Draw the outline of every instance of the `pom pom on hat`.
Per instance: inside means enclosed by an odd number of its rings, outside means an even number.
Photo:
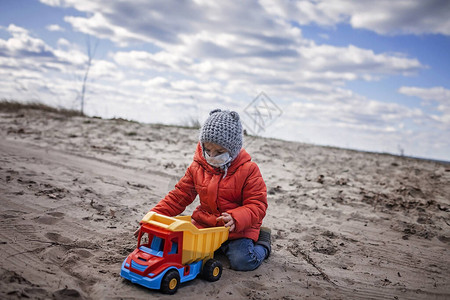
[[[215,109],[210,112],[210,115],[203,125],[200,132],[200,140],[202,148],[204,142],[209,142],[217,144],[228,150],[233,160],[237,157],[242,147],[243,142],[242,123],[241,125],[239,114],[234,111]]]

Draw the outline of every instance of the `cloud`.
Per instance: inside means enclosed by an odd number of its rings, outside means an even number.
[[[437,34],[450,35],[450,2],[446,0],[431,0],[427,1],[417,0],[404,0],[398,1],[384,0],[376,1],[376,4],[371,1],[338,0],[332,1],[319,0],[287,1],[289,0],[275,2],[268,0],[262,0],[261,3],[265,8],[267,12],[296,22],[301,25],[316,24],[323,26],[334,26],[340,24],[349,24],[354,28],[365,29],[373,31],[379,34],[387,35],[406,34]]]
[[[445,0],[435,0],[423,1],[419,0],[411,1],[386,1],[377,1],[373,8],[368,10],[366,5],[360,2],[354,7],[355,11],[351,16],[350,23],[354,28],[362,28],[372,30],[380,34],[424,34],[428,33],[437,34],[450,35],[450,2]]]
[[[424,67],[417,59],[406,58],[400,55],[395,55],[383,53],[381,54],[375,54],[372,50],[362,49],[351,45],[347,47],[338,47],[326,45],[317,46],[313,45],[308,47],[303,47],[300,51],[306,65],[308,65],[310,70],[323,71],[341,73],[350,72],[364,74],[403,74],[405,75],[413,73]]]
[[[61,6],[61,1],[59,0],[40,0],[41,3],[51,6]]]
[[[75,31],[77,31],[100,38],[109,39],[121,46],[127,46],[131,42],[150,42],[150,40],[144,36],[135,33],[127,29],[110,23],[103,15],[98,13],[94,13],[92,17],[88,18],[68,16],[64,17],[64,20],[70,24],[71,24]]]
[[[8,57],[11,60],[16,59],[16,63],[21,64],[24,69],[35,69],[37,70],[42,67],[58,64],[62,66],[73,65],[81,65],[85,62],[87,58],[77,46],[64,39],[58,40],[58,46],[61,47],[56,49],[49,46],[46,42],[41,39],[31,36],[27,29],[11,24],[7,28],[8,33],[12,36],[6,40],[0,39],[0,56]]]
[[[50,58],[54,56],[50,47],[46,43],[39,39],[30,36],[28,31],[24,28],[17,26],[11,23],[7,28],[7,30],[12,37],[7,40],[0,39],[0,56],[17,57],[31,57]]]
[[[75,30],[100,37],[110,39],[120,45],[125,45],[138,42],[151,42],[158,46],[165,45],[175,45],[183,42],[182,38],[191,37],[205,29],[209,32],[221,33],[225,31],[229,32],[233,35],[241,35],[251,40],[258,40],[272,44],[276,43],[283,43],[283,38],[285,34],[294,30],[274,31],[281,28],[279,22],[267,15],[257,1],[246,1],[242,3],[232,2],[226,2],[213,3],[206,1],[184,1],[175,3],[170,1],[133,1],[133,3],[102,0],[97,1],[77,0],[62,0],[57,2],[40,1],[46,4],[52,5],[69,6],[86,13],[86,17],[65,16],[65,21],[71,24]],[[284,39],[284,41],[290,42],[290,39]]]
[[[65,21],[71,24],[75,30],[103,38],[108,38],[120,45],[125,46],[131,43],[144,42],[151,42],[157,45],[177,43],[181,34],[194,32],[199,30],[201,25],[207,17],[201,7],[190,1],[176,2],[177,9],[173,9],[173,4],[169,1],[146,1],[142,0],[131,3],[110,1],[102,0],[98,1],[74,0],[63,0],[58,4],[62,6],[70,6],[80,11],[88,13],[89,17],[75,17],[69,16],[65,17]]]
[[[89,75],[91,78],[95,78],[96,80],[101,79],[105,79],[114,80],[114,82],[121,81],[124,77],[124,76],[123,72],[119,71],[115,63],[103,60],[97,60],[93,59],[92,66]]]
[[[398,153],[398,146],[404,147],[406,155],[417,153],[426,140],[427,145],[433,145],[430,135],[424,134],[425,130],[411,130],[403,125],[414,119],[423,118],[423,114],[420,110],[412,109],[402,105],[391,103],[385,103],[367,99],[356,94],[343,101],[332,104],[310,101],[296,101],[282,107],[283,115],[277,122],[265,130],[270,134],[275,134],[280,138],[347,148],[383,152]],[[447,144],[440,149],[442,155]]]
[[[53,48],[40,39],[32,36],[27,29],[11,24],[6,29],[10,36],[7,40],[0,39],[0,81],[7,84],[1,84],[0,89],[4,97],[20,100],[41,100],[48,104],[61,106],[61,99],[76,99],[86,67],[87,55],[76,45],[65,39],[59,39],[57,43],[58,47]],[[112,61],[98,60],[94,58],[89,77],[90,85],[96,81],[117,81],[123,79],[123,74]]]
[[[64,0],[59,5],[70,6],[87,13],[86,17],[65,16],[65,19],[75,30],[102,38],[109,39],[121,47],[136,43],[150,43],[155,45],[155,53],[141,51],[119,52],[112,55],[116,63],[142,70],[173,71],[203,79],[212,76],[224,81],[236,80],[267,84],[292,83],[293,79],[307,81],[323,81],[342,85],[345,81],[359,80],[378,80],[384,76],[394,74],[409,75],[414,74],[425,67],[416,59],[406,57],[402,54],[375,53],[371,50],[358,48],[354,46],[340,47],[325,45],[316,45],[313,41],[303,38],[300,29],[292,25],[289,21],[274,17],[274,13],[290,8],[272,1],[269,12],[267,2],[247,1],[243,3],[198,1],[177,2],[177,9],[173,9],[171,1],[113,2],[104,0],[92,2],[84,0]],[[315,9],[321,2],[296,2],[300,8],[304,6],[311,19],[315,16]],[[324,13],[329,20],[339,21],[342,13],[333,11],[339,6],[330,4]]]
[[[46,29],[53,32],[63,32],[66,30],[59,25],[57,24],[52,24],[47,26],[46,25]]]
[[[406,58],[400,55],[376,54],[372,51],[354,47],[317,46],[313,43],[298,48],[295,56],[269,57],[248,54],[248,56],[241,55],[232,59],[229,57],[209,56],[206,50],[202,51],[191,44],[187,45],[179,45],[173,52],[163,51],[152,53],[142,51],[116,52],[113,56],[114,61],[120,65],[139,70],[155,70],[161,72],[176,72],[202,80],[213,77],[233,85],[233,81],[244,82],[266,86],[276,86],[280,88],[292,88],[299,84],[307,82],[321,82],[341,85],[346,81],[361,79],[366,80],[377,80],[382,77],[393,74],[411,75],[425,67],[416,59]],[[235,46],[230,41],[231,49]]]
[[[437,101],[441,103],[450,103],[450,90],[443,87],[439,87],[425,88],[413,87],[403,86],[398,89],[399,93],[420,98],[427,101]]]
[[[434,105],[435,109],[438,113],[430,116],[435,121],[445,125],[446,129],[450,133],[450,90],[443,87],[421,88],[419,87],[403,86],[399,88],[398,92],[405,95],[417,97],[423,100],[425,105]]]
[[[191,59],[177,55],[167,52],[150,53],[145,51],[136,51],[124,52],[120,51],[113,54],[112,57],[116,63],[120,65],[127,66],[131,68],[138,69],[155,69],[159,71],[180,71],[184,69],[189,65],[193,63]]]
[[[59,40],[58,38],[57,45],[60,47],[68,48],[72,45],[71,44],[67,39],[61,38]]]
[[[301,118],[309,120],[308,122],[318,124],[325,126],[348,128],[360,131],[387,132],[400,130],[399,124],[408,119],[418,118],[422,116],[422,112],[416,109],[412,109],[405,106],[394,103],[385,103],[373,100],[370,100],[358,95],[353,95],[340,98],[341,100],[335,99],[332,106],[329,102],[307,101],[297,101],[293,102],[288,106],[286,114],[293,118]],[[342,90],[342,95],[346,92]],[[340,91],[336,90],[337,94]]]

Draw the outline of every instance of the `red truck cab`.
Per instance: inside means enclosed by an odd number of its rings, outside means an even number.
[[[182,254],[180,250],[182,248],[183,236],[183,232],[173,232],[160,228],[151,227],[147,224],[143,224],[139,233],[138,240],[138,247],[129,255],[128,259],[133,272],[145,277],[153,278],[169,267],[173,265],[176,269],[185,267],[181,263]]]

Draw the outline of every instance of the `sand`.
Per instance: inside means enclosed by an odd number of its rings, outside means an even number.
[[[199,278],[182,285],[175,296],[170,296],[132,284],[119,276],[122,260],[137,246],[133,233],[143,215],[171,189],[191,162],[197,141],[198,131],[194,129],[83,117],[68,117],[56,113],[37,110],[22,109],[15,111],[0,111],[1,140],[0,145],[0,246],[1,252],[0,299],[197,299],[450,299],[450,165],[441,163],[382,154],[369,153],[262,138],[246,138],[246,149],[259,165],[268,188],[269,207],[264,225],[272,228],[273,253],[258,270],[247,272],[232,271],[224,257],[219,257],[224,263],[223,275],[219,281],[211,283]],[[190,214],[198,200],[183,213]]]

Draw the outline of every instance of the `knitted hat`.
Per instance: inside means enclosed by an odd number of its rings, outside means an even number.
[[[215,109],[210,112],[210,115],[203,125],[200,132],[200,143],[203,149],[203,142],[209,142],[217,144],[228,150],[233,161],[237,157],[242,147],[243,141],[242,127],[239,115],[237,112],[225,110]]]

